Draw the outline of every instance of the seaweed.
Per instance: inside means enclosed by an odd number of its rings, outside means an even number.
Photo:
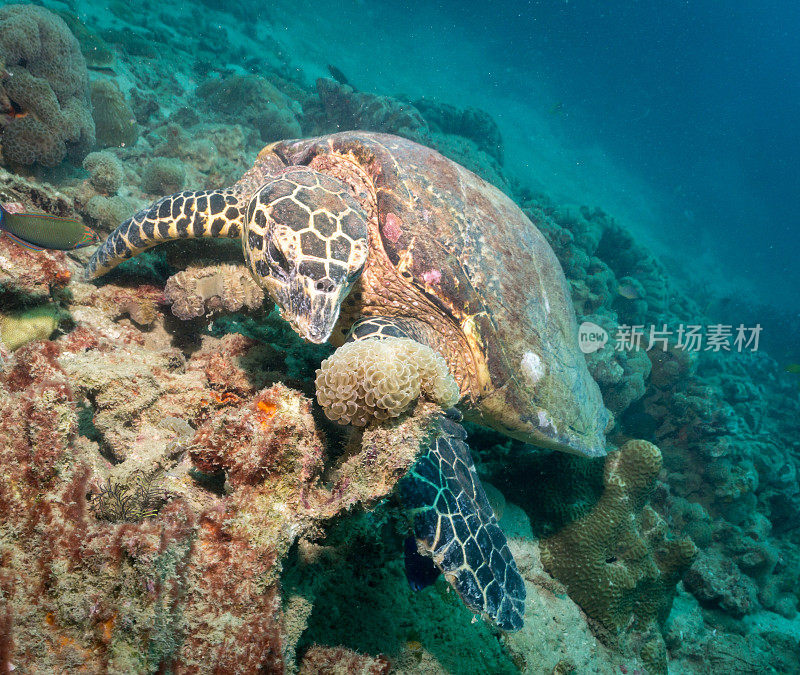
[[[147,472],[138,469],[129,475],[129,481],[107,479],[106,484],[95,498],[95,512],[98,519],[114,522],[138,522],[155,516],[165,501],[165,496],[158,479],[158,471]]]

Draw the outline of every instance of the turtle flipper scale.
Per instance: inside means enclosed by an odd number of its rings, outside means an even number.
[[[462,426],[444,416],[439,416],[433,424],[428,446],[399,486],[404,506],[412,511],[415,535],[419,552],[430,556],[470,609],[488,616],[503,630],[514,631],[522,628],[526,593],[524,583],[478,477],[468,447],[464,441],[466,434]]]
[[[125,221],[111,233],[94,254],[86,266],[85,275],[87,279],[99,277],[112,269],[122,262],[162,242],[185,238],[216,237],[237,238],[241,236],[244,213],[238,191],[235,187],[219,190],[187,191],[164,197]]]
[[[353,324],[345,339],[346,343],[373,338],[401,337],[415,340],[421,343],[430,345],[424,330],[418,321],[408,318],[396,317],[372,316],[360,319]]]

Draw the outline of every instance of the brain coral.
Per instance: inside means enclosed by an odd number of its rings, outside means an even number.
[[[580,605],[607,638],[636,646],[651,672],[666,672],[666,652],[660,628],[670,611],[676,584],[694,559],[697,551],[691,540],[668,540],[665,522],[646,502],[653,488],[662,464],[659,448],[645,441],[629,441],[619,451],[609,455],[605,464],[603,493],[592,511],[542,542],[542,560],[546,569],[567,587],[570,596]]]
[[[69,154],[79,161],[95,143],[95,130],[90,111],[87,68],[78,43],[63,20],[45,9],[31,5],[8,5],[0,8],[0,61],[5,67],[0,79],[0,110],[3,114],[0,124],[3,155],[6,160],[27,165],[38,163],[48,166],[56,166]]]
[[[362,427],[373,418],[382,419],[400,416],[421,394],[445,407],[455,405],[459,398],[458,386],[450,374],[444,359],[430,348],[411,339],[390,337],[382,339],[368,339],[344,345],[322,363],[316,377],[317,399],[328,417],[343,424],[351,423]]]

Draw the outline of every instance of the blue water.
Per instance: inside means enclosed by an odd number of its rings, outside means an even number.
[[[800,310],[798,299],[800,239],[795,201],[800,179],[800,79],[796,35],[800,27],[800,7],[794,3],[640,2],[502,2],[490,3],[340,3],[314,12],[356,27],[349,36],[321,35],[313,42],[326,58],[342,66],[354,84],[368,90],[417,94],[463,104],[481,105],[495,115],[507,141],[508,171],[579,203],[599,204],[652,242],[686,276],[725,296],[771,305],[794,317]]]

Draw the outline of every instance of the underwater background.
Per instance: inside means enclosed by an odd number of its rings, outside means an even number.
[[[0,236],[0,664],[20,672],[800,673],[800,340],[797,191],[800,180],[799,8],[791,3],[521,2],[180,2],[69,1],[0,5],[0,201],[7,209],[70,218],[106,238],[118,225],[165,194],[233,186],[268,143],[358,129],[395,134],[435,149],[504,191],[540,229],[563,268],[580,328],[605,335],[606,347],[584,349],[588,368],[614,418],[607,431],[609,457],[592,459],[534,448],[475,425],[466,425],[475,466],[527,590],[524,627],[508,633],[472,614],[444,578],[412,591],[403,552],[409,525],[393,487],[413,461],[419,412],[358,437],[326,419],[315,402],[315,371],[334,349],[301,341],[250,276],[237,241],[172,242],[137,256],[97,282],[82,278],[93,248],[34,252]],[[625,343],[637,325],[643,333],[639,349]]]

